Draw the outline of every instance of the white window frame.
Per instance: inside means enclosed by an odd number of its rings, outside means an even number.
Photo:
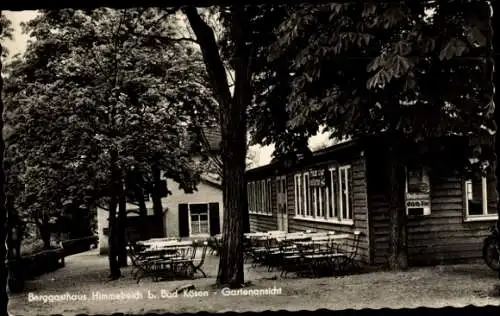
[[[349,178],[349,170],[351,170],[351,165],[342,165],[344,166],[339,166],[338,170],[339,186],[339,208],[338,217],[341,222],[346,222],[350,223],[353,222],[353,207],[349,204],[349,200],[351,192],[349,190],[350,185]],[[347,217],[344,217],[344,212],[343,197],[344,193],[346,197],[346,211]],[[342,171],[344,171],[344,176],[345,188],[345,192],[341,192],[342,186]]]
[[[249,209],[249,214],[257,215],[272,216],[272,188],[271,184],[272,182],[270,178],[268,178],[249,182],[250,186]]]
[[[313,210],[309,207],[312,206],[311,195],[310,185],[309,181],[310,179],[309,172],[304,172],[303,175],[303,189],[304,199],[303,203],[304,211],[304,215],[301,215],[307,218],[313,218]],[[307,186],[306,183],[306,177],[307,179]]]
[[[302,212],[301,213],[302,207],[302,201],[300,193],[301,190],[302,174],[295,174],[294,177],[294,182],[295,210],[295,215],[296,217],[300,217]]]
[[[189,216],[189,237],[205,237],[210,236],[210,207],[209,203],[190,203],[192,204],[188,204]],[[195,234],[192,233],[192,229],[191,210],[191,206],[198,204],[206,204],[207,208],[207,225],[208,231],[207,233]]]
[[[249,214],[253,213],[252,212],[251,194],[251,182],[247,182],[247,194],[248,210]]]
[[[336,208],[336,201],[337,195],[334,189],[335,187],[335,181],[333,176],[333,172],[338,170],[337,169],[336,167],[331,167],[327,170],[329,171],[330,179],[330,185],[332,189],[331,196],[329,200],[330,205],[331,203],[332,211],[332,217],[330,217],[329,211],[329,207],[327,210],[327,215],[326,215],[329,220],[338,220],[338,213],[337,215],[338,210]]]
[[[310,176],[307,171],[302,173],[298,173],[294,175],[295,214],[294,218],[298,220],[302,220],[318,222],[323,222],[350,226],[354,225],[353,214],[353,205],[348,205],[348,211],[347,213],[350,218],[343,218],[342,209],[340,205],[344,205],[341,200],[342,196],[340,191],[336,192],[333,189],[331,196],[328,192],[328,188],[325,186],[325,198],[326,200],[323,206],[323,198],[321,192],[322,188],[307,188],[305,179]],[[330,176],[330,187],[335,188],[334,183],[337,183],[337,188],[341,189],[341,185],[345,180],[346,184],[347,201],[349,202],[351,192],[349,192],[350,181],[349,172],[351,165],[344,165],[340,166],[331,166],[327,168]],[[320,212],[318,216],[318,209],[316,203],[312,204],[312,200],[309,201],[313,208],[308,212],[308,206],[306,202],[314,196],[319,200],[320,204],[319,209]],[[304,200],[297,194],[301,187],[304,194]],[[340,175],[342,170],[346,170],[344,178],[342,181]],[[329,210],[331,204],[333,217],[329,217]],[[333,178],[333,171],[337,171],[337,179]],[[339,208],[336,207],[337,198],[339,200]],[[303,210],[304,214],[301,213]]]
[[[269,179],[266,179],[266,201],[266,206],[265,213],[268,215],[272,215],[272,208],[273,204],[272,203],[272,199],[273,195],[272,194],[272,183],[271,178],[267,178]]]
[[[472,180],[467,178],[464,182],[464,221],[468,222],[475,221],[493,221],[498,220],[498,214],[488,214],[488,193],[487,189],[488,183],[486,176],[482,176],[481,180],[481,184],[482,196],[481,203],[483,214],[479,215],[469,215],[469,202],[468,204],[469,196],[469,192],[472,199],[473,191]]]

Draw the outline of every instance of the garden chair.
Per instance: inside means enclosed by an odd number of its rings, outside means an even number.
[[[133,243],[129,243],[128,250],[128,255],[132,262],[132,266],[131,273],[134,279],[137,279],[138,284],[141,278],[151,275],[152,271],[151,263],[153,262],[153,259],[147,258],[138,251],[139,247]]]
[[[355,260],[358,252],[360,240],[362,235],[360,231],[354,231],[353,235],[353,239],[350,240],[345,243],[344,247],[334,254],[335,263],[337,264],[339,273],[345,273],[359,268],[359,263]]]
[[[256,267],[258,263],[262,263],[265,259],[265,256],[268,249],[267,245],[269,241],[270,237],[265,238],[267,239],[252,239],[251,242],[252,244],[250,252],[249,250],[249,255],[253,258],[252,267],[252,269]]]
[[[192,273],[192,277],[198,271],[202,273],[203,277],[205,278],[207,277],[206,273],[202,270],[202,266],[203,266],[205,260],[208,247],[208,242],[206,241],[204,241],[202,247],[201,257],[199,259],[195,258],[190,263],[191,266],[193,270]]]
[[[268,267],[268,272],[272,271],[273,267],[277,265],[279,261],[279,257],[281,252],[281,247],[280,243],[276,238],[272,237],[267,240],[266,247],[266,249],[264,253],[263,264]]]

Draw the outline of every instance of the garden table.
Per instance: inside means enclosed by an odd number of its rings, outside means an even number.
[[[208,243],[206,241],[202,243],[203,246],[201,258],[196,258],[196,251],[199,245],[197,241],[171,241],[154,244],[151,249],[141,252],[141,254],[146,256],[146,261],[144,264],[144,269],[146,272],[144,276],[148,275],[152,276],[155,281],[163,277],[171,277],[177,275],[180,273],[186,276],[192,276],[196,271],[200,271],[205,277],[206,275],[201,268],[204,262]],[[193,263],[196,261],[200,263],[197,264]]]

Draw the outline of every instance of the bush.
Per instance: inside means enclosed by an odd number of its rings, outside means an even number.
[[[98,237],[96,236],[90,236],[86,237],[68,240],[63,241],[62,243],[65,253],[66,257],[67,256],[87,251],[91,248],[89,247],[94,244],[97,245],[98,241]]]
[[[22,256],[21,258],[20,267],[22,267],[23,274],[21,277],[24,279],[29,279],[38,276],[47,272],[55,271],[57,269],[64,266],[64,252],[63,248],[58,248],[54,249],[44,250],[30,255]]]
[[[44,246],[43,242],[39,239],[34,239],[36,240],[23,240],[21,244],[21,256],[28,256],[44,250]]]

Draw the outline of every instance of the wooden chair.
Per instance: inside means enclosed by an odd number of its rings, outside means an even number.
[[[141,255],[135,251],[134,247],[129,247],[129,256],[132,262],[133,267],[131,273],[134,279],[136,279],[138,285],[142,278],[150,276],[152,277],[154,282],[155,276],[155,271],[154,260],[149,260]]]
[[[356,230],[353,234],[353,239],[346,242],[344,249],[340,249],[334,256],[336,263],[338,266],[338,273],[344,273],[349,272],[360,267],[356,259],[356,257],[358,252],[360,240],[362,235],[360,231]]]
[[[192,277],[198,271],[202,273],[203,277],[207,277],[206,273],[202,270],[202,266],[203,266],[205,260],[208,247],[208,242],[206,241],[204,241],[202,245],[202,249],[201,256],[199,259],[195,258],[192,260],[190,264],[193,269]]]

